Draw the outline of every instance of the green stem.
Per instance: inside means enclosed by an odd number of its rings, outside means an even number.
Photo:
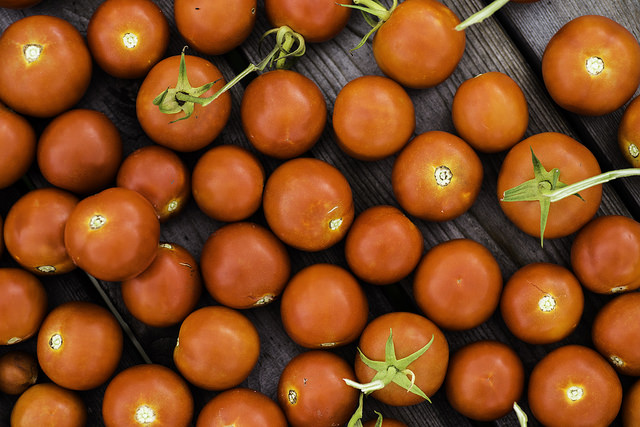
[[[595,176],[587,178],[583,180],[548,192],[544,195],[549,198],[551,202],[558,201],[569,196],[577,194],[581,191],[597,185],[605,183],[615,179],[620,178],[640,175],[640,168],[629,168],[625,169],[616,170],[605,172]]]
[[[466,19],[461,23],[454,28],[458,31],[461,31],[470,26],[474,24],[479,23],[483,21],[492,15],[511,0],[494,0],[494,1],[479,11],[473,14]]]
[[[342,6],[360,10],[367,22],[372,28],[360,41],[355,47],[350,49],[350,53],[358,49],[364,45],[371,35],[377,31],[391,16],[398,4],[398,0],[393,0],[392,6],[388,9],[377,0],[353,0],[353,4],[346,4],[336,3]],[[377,20],[372,19],[370,15],[374,16]]]

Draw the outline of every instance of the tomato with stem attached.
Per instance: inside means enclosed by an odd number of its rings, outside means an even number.
[[[30,122],[23,116],[13,111],[0,102],[0,134],[4,136],[0,140],[0,152],[4,153],[0,160],[0,189],[8,187],[18,181],[28,170],[36,158],[37,137],[34,129]]]

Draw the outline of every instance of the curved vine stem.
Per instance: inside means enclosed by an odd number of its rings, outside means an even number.
[[[494,0],[494,1],[482,9],[475,13],[470,16],[461,23],[454,28],[458,31],[462,31],[470,26],[481,22],[492,15],[511,0]]]
[[[372,28],[360,41],[354,48],[350,49],[350,53],[362,47],[371,36],[388,20],[398,4],[398,0],[393,0],[392,6],[388,9],[377,0],[353,0],[353,4],[347,4],[337,3],[339,6],[348,7],[353,9],[360,10],[367,22]]]

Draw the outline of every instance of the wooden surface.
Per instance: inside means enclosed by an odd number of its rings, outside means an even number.
[[[547,131],[562,132],[576,138],[595,153],[603,170],[627,167],[616,143],[616,131],[623,109],[601,117],[581,117],[562,110],[553,103],[543,87],[540,68],[541,57],[547,41],[567,21],[584,14],[600,14],[614,19],[640,38],[640,6],[637,0],[603,0],[597,3],[578,0],[541,0],[530,4],[508,4],[493,17],[466,30],[467,42],[465,54],[457,69],[447,81],[431,89],[408,91],[416,107],[416,134],[431,130],[455,131],[450,116],[451,102],[456,89],[466,79],[486,71],[501,71],[512,77],[522,88],[529,104],[530,120],[526,136]],[[425,250],[451,238],[468,237],[485,245],[498,260],[505,280],[519,268],[531,262],[548,261],[569,267],[569,251],[573,236],[546,241],[542,250],[537,239],[525,235],[505,219],[495,197],[496,176],[504,154],[481,155],[484,168],[482,191],[472,208],[458,219],[442,223],[431,223],[414,219],[424,236]],[[116,283],[93,283],[81,270],[63,276],[44,278],[52,307],[69,300],[89,300],[105,305],[116,312],[129,336],[119,369],[149,361],[172,366],[171,354],[177,335],[177,327],[159,329],[147,327],[129,315],[123,303]],[[352,54],[348,52],[369,28],[359,13],[353,13],[346,29],[333,40],[311,46],[293,69],[315,80],[324,93],[330,116],[334,99],[341,88],[353,78],[367,74],[381,74],[372,57],[370,43]],[[376,204],[396,204],[391,190],[390,175],[393,158],[371,163],[360,162],[344,155],[331,136],[329,121],[321,139],[309,154],[328,162],[342,171],[352,185],[356,214]],[[141,80],[121,81],[107,75],[96,66],[89,90],[78,106],[102,111],[117,124],[125,144],[125,154],[151,143],[136,121],[135,98]],[[259,362],[243,385],[259,390],[275,399],[279,374],[291,357],[305,350],[289,340],[281,325],[277,304],[244,311],[259,329],[262,346]],[[587,292],[582,324],[570,337],[554,345],[536,346],[524,344],[510,334],[497,313],[483,325],[468,331],[446,334],[451,350],[480,339],[496,339],[513,346],[521,357],[528,375],[537,361],[554,348],[571,342],[590,345],[589,328],[595,312],[608,298]],[[478,424],[456,413],[448,404],[441,389],[433,398],[433,402],[406,408],[387,407],[369,398],[365,417],[372,418],[374,409],[413,426],[461,426]],[[183,245],[198,259],[204,242],[210,233],[222,225],[206,217],[191,200],[185,212],[162,226],[162,240]],[[40,5],[23,11],[0,9],[0,31],[24,15],[49,14],[68,19],[84,36],[90,17],[100,1],[44,0]],[[620,214],[640,218],[640,177],[604,185],[602,206],[597,214]],[[364,286],[370,303],[370,318],[395,310],[419,311],[411,299],[411,276],[399,283],[385,287]],[[249,61],[258,62],[264,53],[257,48],[260,35],[270,28],[259,1],[257,24],[251,36],[234,54],[210,58],[229,80]],[[233,101],[232,116],[226,128],[214,144],[231,143],[251,149],[240,127],[239,109],[243,88],[238,86],[231,90]],[[294,272],[311,263],[328,262],[347,266],[339,244],[325,252],[305,253],[290,249]],[[90,425],[101,425],[101,399],[105,386],[81,393],[90,411]],[[166,56],[178,54],[184,45],[175,28],[171,0],[156,0],[171,24],[171,41]],[[22,181],[0,192],[0,216],[5,217],[10,205],[28,189]],[[444,0],[459,17],[465,17],[487,4],[479,0]],[[16,397],[0,394],[0,425],[8,425],[9,414]],[[215,394],[193,387],[197,411]],[[48,186],[34,165],[28,176],[36,186]],[[354,344],[334,351],[350,361],[356,356]],[[258,155],[268,174],[281,162]],[[516,416],[512,413],[492,424],[499,425],[516,425]],[[10,347],[35,351],[35,339]],[[191,168],[201,152],[181,155]],[[0,261],[0,266],[15,265],[6,252]],[[537,425],[527,407],[525,394],[520,403],[530,416],[531,425]],[[208,295],[204,295],[199,305],[216,304]],[[264,224],[263,215],[259,212],[250,219]],[[33,123],[39,131],[47,121],[40,120]],[[625,388],[630,384],[630,378],[622,378]],[[0,355],[11,348],[3,346]]]

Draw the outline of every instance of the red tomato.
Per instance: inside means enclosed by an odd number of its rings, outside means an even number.
[[[308,426],[323,427],[342,425],[348,421],[357,406],[359,392],[345,383],[343,378],[354,379],[354,373],[352,368],[345,360],[333,353],[323,350],[311,350],[297,355],[290,360],[280,374],[277,391],[279,405],[283,410],[291,427],[304,427]]]
[[[630,388],[625,392],[623,402],[622,411],[622,421],[624,427],[630,427],[638,425],[640,422],[640,380],[636,380]]]
[[[21,114],[39,117],[52,117],[73,107],[84,95],[90,83],[92,72],[92,58],[83,37],[74,26],[62,18],[44,15],[33,15],[22,18],[8,26],[0,37],[0,55],[3,59],[3,65],[0,71],[0,99],[10,107]],[[60,78],[60,70],[64,70],[64,78]]]
[[[409,426],[405,423],[401,421],[389,418],[384,418],[381,424],[381,427],[407,427]],[[363,427],[376,427],[377,419],[372,419],[363,423]]]
[[[224,1],[210,1],[202,3],[197,0],[175,0],[173,9],[176,27],[180,34],[190,46],[202,53],[209,55],[219,55],[224,54],[241,45],[251,33],[255,25],[257,0],[246,0],[230,2]]]
[[[94,303],[79,301],[70,301],[62,304],[51,310],[42,323],[37,338],[37,356],[39,364],[44,374],[55,383],[63,387],[74,390],[88,390],[104,384],[115,371],[121,358],[123,346],[123,332],[114,315],[106,309]]]
[[[23,267],[33,273],[42,275],[47,274],[62,274],[77,268],[67,252],[64,243],[64,231],[66,223],[72,211],[78,203],[78,198],[71,193],[57,188],[42,188],[30,191],[18,199],[11,207],[5,219],[4,232],[4,240],[7,250],[16,261]]]
[[[44,286],[36,276],[22,269],[14,268],[0,268],[0,345],[7,345],[14,344],[29,338],[36,334],[47,312],[48,297]]]
[[[542,57],[542,72],[545,85],[549,93],[556,103],[566,110],[583,115],[603,115],[617,110],[633,96],[640,83],[640,45],[633,34],[621,25],[607,17],[594,15],[584,15],[571,20],[558,30],[548,42]]]
[[[609,426],[616,417],[620,409],[622,398],[622,387],[616,372],[595,350],[579,345],[567,345],[556,349],[549,353],[535,365],[529,379],[528,392],[528,403],[535,418],[541,423],[548,427],[574,425]]]
[[[354,218],[354,209],[351,188],[343,174],[335,167],[321,160],[313,158],[295,158],[287,161],[274,170],[267,180],[263,197],[263,210],[268,224],[276,236],[292,247],[307,251],[319,251],[331,247],[345,236]]]
[[[161,425],[177,427],[189,426],[193,416],[194,408],[194,401],[190,390],[186,382],[174,371],[162,365],[154,364],[145,364],[130,367],[122,371],[112,378],[105,389],[102,404],[102,413],[105,426],[126,427],[134,427],[144,425]]]
[[[0,356],[0,391],[7,394],[18,395],[22,393],[36,382],[38,375],[38,366],[36,357],[32,354],[21,350],[11,350]]]
[[[93,58],[100,67],[109,74],[118,78],[143,78],[155,64],[162,59],[169,42],[169,24],[162,11],[152,0],[108,0],[101,3],[93,13],[87,27],[87,43]]]
[[[445,382],[445,387],[447,399],[453,408],[465,416],[478,421],[492,421],[503,417],[512,411],[513,404],[519,400],[524,388],[524,367],[517,353],[507,345],[496,341],[476,341],[461,348],[451,356]]]
[[[106,281],[121,281],[137,276],[147,268],[156,256],[160,233],[160,225],[154,209],[150,202],[136,191],[120,187],[113,187],[81,200],[72,211],[65,226],[64,235],[65,246],[69,255],[80,268],[98,279]]]
[[[247,378],[258,361],[260,349],[260,339],[256,328],[249,319],[238,311],[222,306],[207,306],[192,312],[181,324],[178,337],[178,342],[174,348],[173,359],[178,370],[193,385],[208,390],[223,390],[237,386]]]
[[[43,0],[0,0],[0,7],[4,8],[13,9],[22,9],[31,7],[40,3]]]
[[[395,159],[392,171],[391,179],[394,196],[403,209],[413,216],[430,221],[448,221],[465,213],[475,201],[480,191],[483,177],[483,167],[479,157],[469,145],[457,136],[443,131],[428,131],[417,136],[409,142]]]
[[[59,386],[53,383],[39,383],[29,388],[18,398],[11,412],[11,427],[24,427],[52,425],[63,427],[82,427],[86,425],[88,418],[87,406],[77,393]]]
[[[78,194],[89,194],[104,189],[114,181],[122,159],[123,145],[118,129],[112,121],[104,114],[98,111],[86,109],[72,109],[58,116],[49,123],[40,136],[37,147],[37,162],[40,170],[45,178],[53,185]]]
[[[0,134],[3,136],[0,139],[0,152],[4,153],[0,160],[0,189],[8,187],[16,182],[26,173],[36,157],[36,145],[37,139],[36,134],[31,124],[27,119],[7,108],[4,104],[0,103]]]
[[[290,258],[285,246],[271,231],[260,225],[248,222],[237,222],[223,226],[210,235],[202,248],[201,265],[205,286],[211,296],[218,302],[231,308],[246,309],[271,303],[276,298],[280,296],[290,276],[291,266]]]
[[[561,341],[574,331],[580,321],[584,307],[584,296],[579,280],[567,269],[557,264],[545,263],[540,262],[528,264],[522,267],[511,276],[505,285],[500,301],[500,311],[505,324],[516,337],[530,344],[548,344]]]
[[[196,427],[222,427],[234,425],[236,426],[287,427],[287,420],[281,408],[266,395],[258,391],[246,388],[233,388],[220,393],[206,403],[198,415]]]
[[[619,147],[624,157],[632,167],[640,167],[640,97],[636,97],[627,106],[619,123],[617,137]]]
[[[461,330],[470,329],[483,323],[493,314],[498,306],[503,283],[500,267],[492,253],[480,243],[469,239],[453,239],[439,244],[430,249],[421,260],[416,270],[413,285],[414,300],[426,316],[442,328],[452,330]]]
[[[332,120],[332,124],[337,144],[345,153],[354,158],[366,161],[373,161],[382,159],[396,153],[405,146],[410,139],[415,129],[416,122],[414,105],[412,100],[404,88],[393,80],[386,77],[373,75],[365,75],[348,82],[340,91],[335,99]]]
[[[257,150],[266,155],[281,159],[287,159],[299,156],[313,147],[319,139],[324,129],[327,117],[327,108],[323,94],[314,81],[295,71],[280,69],[263,73],[253,80],[245,89],[241,105],[241,119],[243,130],[249,141]]]

